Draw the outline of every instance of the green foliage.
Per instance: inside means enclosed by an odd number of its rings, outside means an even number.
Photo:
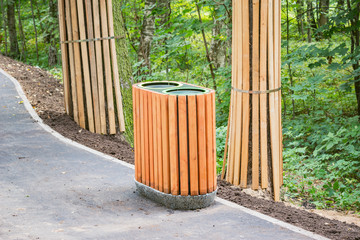
[[[360,210],[360,174],[359,170],[360,166],[360,127],[357,117],[348,118],[334,117],[329,118],[318,116],[314,118],[308,117],[299,117],[290,122],[286,122],[284,129],[284,165],[285,173],[284,184],[287,190],[285,194],[290,197],[300,200],[306,199],[311,201],[317,206],[323,208],[335,208],[349,210]],[[335,110],[332,114],[336,114]]]
[[[227,130],[227,126],[221,126],[217,128],[216,129],[216,145],[217,163],[217,172],[220,173],[222,169],[223,162],[224,152],[226,141]]]

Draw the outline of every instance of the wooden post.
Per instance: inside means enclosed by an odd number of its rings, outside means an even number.
[[[281,73],[280,69],[281,51],[281,21],[280,0],[253,0],[251,9],[249,5],[249,1],[233,0],[233,22],[232,91],[228,132],[230,140],[229,147],[229,159],[227,163],[227,181],[243,188],[248,187],[248,166],[250,145],[249,138],[251,138],[251,158],[252,164],[251,177],[252,189],[256,190],[260,187],[266,190],[271,183],[275,201],[280,200],[280,187],[282,183],[282,141],[281,118]],[[269,175],[269,162],[271,162],[272,176],[271,182],[268,181]],[[268,127],[271,131],[268,137]],[[271,148],[271,154],[268,153]],[[251,136],[249,131],[251,128]]]

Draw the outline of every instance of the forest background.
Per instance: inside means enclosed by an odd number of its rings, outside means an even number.
[[[313,204],[317,207],[360,212],[360,31],[360,0],[282,0],[282,72],[282,108],[284,143],[284,185],[281,197],[288,201]],[[221,171],[225,144],[231,87],[231,62],[232,0],[113,0],[116,24],[115,28],[126,36],[126,45],[119,51],[129,64],[124,64],[122,86],[127,127],[126,138],[132,143],[132,108],[131,83],[143,81],[159,81],[164,80],[188,82],[211,88],[216,89],[216,102],[218,171]],[[0,0],[0,52],[15,59],[47,70],[62,81],[61,58],[59,39],[57,0]]]

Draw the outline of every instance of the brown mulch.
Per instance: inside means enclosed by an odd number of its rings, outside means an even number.
[[[0,67],[19,81],[31,104],[45,123],[64,136],[70,139],[129,163],[134,164],[134,156],[132,147],[124,141],[122,136],[118,134],[111,136],[95,134],[81,128],[64,112],[62,84],[48,73],[44,70],[21,63],[4,56],[0,55]],[[283,202],[276,202],[251,196],[223,181],[219,180],[218,196],[222,198],[286,222],[331,239],[347,239],[360,240],[360,227],[335,220],[331,220],[310,212],[285,205]]]

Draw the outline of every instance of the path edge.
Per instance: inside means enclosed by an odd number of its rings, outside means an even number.
[[[12,81],[19,95],[23,99],[23,104],[33,119],[46,131],[61,141],[65,143],[79,148],[104,158],[109,161],[113,162],[118,163],[128,168],[135,169],[135,166],[133,165],[118,159],[103,153],[76,142],[63,136],[44,123],[33,108],[26,96],[19,82],[13,77],[4,70],[0,68],[0,73],[4,75]],[[317,240],[329,240],[329,238],[319,235],[301,228],[282,221],[258,212],[229,201],[218,197],[216,197],[215,202],[234,208],[238,209],[246,213],[259,218],[267,221],[284,228],[288,229],[292,231]]]

